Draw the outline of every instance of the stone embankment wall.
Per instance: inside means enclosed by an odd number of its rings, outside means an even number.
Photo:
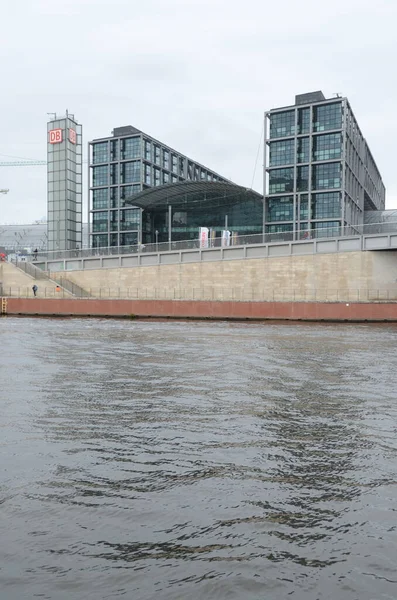
[[[183,300],[236,301],[344,301],[349,302],[353,301],[368,302],[382,300],[397,300],[397,251],[367,251],[330,254],[324,254],[194,263],[126,268],[113,268],[96,270],[70,271],[55,274],[59,277],[65,276],[89,292],[93,297],[106,298],[167,299]]]

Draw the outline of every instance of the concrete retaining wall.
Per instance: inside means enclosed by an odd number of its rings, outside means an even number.
[[[53,316],[152,317],[227,319],[255,319],[333,321],[397,321],[397,303],[320,303],[304,302],[300,303],[284,302],[252,302],[168,301],[160,300],[146,301],[79,299],[7,298],[6,314]]]
[[[305,301],[372,301],[397,299],[397,251],[385,251],[363,252],[359,251],[334,254],[316,254],[300,256],[271,257],[195,263],[150,265],[137,268],[107,268],[67,272],[67,277],[95,297],[106,298],[205,300]],[[56,273],[60,278],[63,273]]]

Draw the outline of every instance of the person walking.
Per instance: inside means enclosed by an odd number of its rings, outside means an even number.
[[[38,249],[36,248],[33,253],[33,261],[36,262],[37,260],[38,253]]]
[[[36,298],[37,295],[38,287],[35,283],[32,287],[33,293]]]

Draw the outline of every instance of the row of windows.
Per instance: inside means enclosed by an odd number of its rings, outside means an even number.
[[[136,208],[127,208],[129,209],[96,212],[92,213],[92,231],[95,233],[109,231],[115,231],[138,230],[140,223],[140,209]]]
[[[342,134],[336,133],[317,136],[313,136],[312,142],[313,144],[313,153],[312,157],[314,161],[329,160],[340,158],[342,153]],[[295,139],[271,142],[269,148],[269,162],[270,166],[278,166],[294,164],[295,160]],[[310,158],[310,137],[297,138],[297,163],[309,162]]]
[[[128,183],[137,183],[141,182],[141,161],[117,163],[92,167],[92,187],[95,187]],[[161,169],[146,163],[143,163],[143,180],[146,185],[157,186],[184,180],[184,177],[179,177],[175,174]],[[201,169],[193,163],[189,163],[189,167],[187,175],[187,180],[202,181],[222,181],[222,179],[210,172]]]
[[[340,229],[341,225],[340,221],[327,221],[325,222],[320,222],[312,223],[310,227],[311,230],[321,232],[321,237],[331,237],[336,235],[340,235]],[[282,224],[270,225],[266,225],[265,229],[267,233],[273,233],[271,234],[294,232],[294,227],[293,223],[284,223]],[[309,232],[309,223],[299,225],[301,230],[305,229]],[[296,224],[295,231],[298,231],[298,224]],[[302,235],[302,239],[306,238],[307,233],[306,235]]]
[[[309,133],[311,131],[310,124],[310,108],[300,108],[297,117],[295,109],[282,112],[274,113],[270,113],[270,139],[274,138],[291,136],[297,134]],[[338,102],[319,106],[313,105],[313,116],[312,131],[317,132],[342,128],[342,103]]]
[[[337,188],[341,187],[341,165],[338,161],[337,163],[325,163],[312,166],[312,189],[316,190]],[[274,169],[269,172],[269,194],[285,193],[294,191],[294,168],[285,168],[283,169]],[[297,168],[297,174],[296,187],[297,191],[307,191],[309,182],[309,166],[302,166]]]
[[[167,149],[149,140],[144,139],[143,144],[143,153],[140,137],[132,137],[100,142],[93,144],[92,149],[92,160],[93,164],[115,161],[119,160],[138,159],[144,158],[147,161],[168,172],[169,174],[160,178],[160,183],[150,183],[146,180],[147,185],[159,185],[173,181],[178,181],[178,177],[196,181],[200,180],[215,181],[222,180],[218,176],[181,156],[174,153]],[[95,167],[93,170],[101,168],[106,167]]]
[[[136,159],[141,158],[142,151],[141,150],[141,141],[140,137],[133,137],[129,138],[125,138],[101,142],[96,143],[92,145],[92,160],[93,164],[103,163],[105,162],[130,159]]]
[[[311,195],[311,219],[330,218],[337,218],[341,216],[341,196],[339,192],[332,192],[328,193],[316,193]],[[294,219],[294,200],[293,196],[285,196],[287,197],[269,198],[266,205],[266,220],[271,222],[278,221],[289,221]],[[299,207],[297,202],[296,212],[299,216],[300,220],[308,219],[308,194],[302,194],[300,198]]]
[[[92,208],[93,210],[122,207],[125,205],[125,201],[130,199],[135,194],[139,193],[141,190],[141,185],[127,185],[119,187],[103,188],[92,190]]]
[[[138,241],[138,233],[134,232],[129,232],[125,233],[111,233],[110,235],[106,234],[97,234],[92,236],[92,248],[101,248],[110,246],[114,247],[123,246],[132,246],[137,245]]]
[[[92,186],[94,187],[127,183],[139,183],[141,180],[141,161],[134,161],[125,163],[97,166],[92,168]]]

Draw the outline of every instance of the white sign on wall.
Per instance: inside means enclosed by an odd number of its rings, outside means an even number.
[[[230,246],[231,232],[227,230],[223,230],[222,233],[222,246],[224,247],[226,246]]]
[[[206,227],[200,227],[199,234],[200,248],[208,248],[208,239],[209,229]]]

